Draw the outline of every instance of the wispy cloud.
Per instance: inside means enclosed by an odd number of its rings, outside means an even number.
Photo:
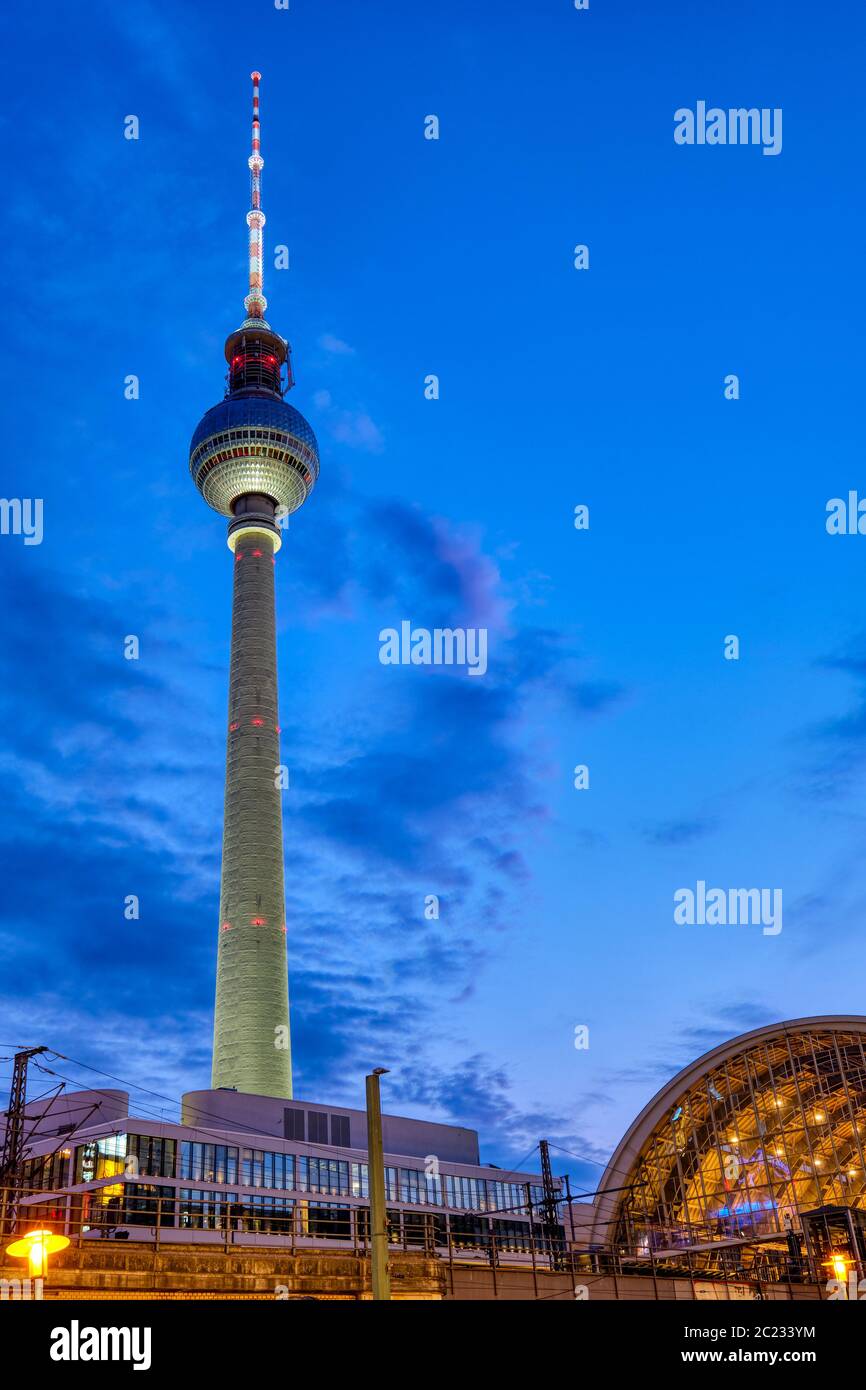
[[[366,410],[341,408],[335,405],[330,391],[321,388],[313,394],[313,403],[321,418],[319,428],[323,428],[337,443],[366,452],[379,453],[384,449],[384,438],[381,430]]]
[[[355,349],[346,342],[338,337],[330,333],[323,333],[318,340],[320,346],[327,352],[334,355],[343,356],[351,356],[355,355]]]
[[[643,837],[651,844],[663,847],[678,846],[705,838],[716,829],[715,819],[703,816],[694,816],[661,822],[655,825],[646,826]]]

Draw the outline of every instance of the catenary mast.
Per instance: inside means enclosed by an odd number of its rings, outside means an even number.
[[[277,697],[274,569],[284,518],[304,504],[319,474],[318,446],[309,422],[282,398],[292,384],[289,344],[264,319],[267,303],[263,291],[263,230],[258,73],[254,71],[250,209],[246,216],[249,230],[249,291],[244,301],[247,317],[226,341],[227,390],[223,401],[206,412],[192,438],[189,470],[206,503],[229,519],[228,545],[234,556],[234,570],[222,867],[218,943],[212,1086],[290,1099],[292,1092],[281,803],[277,769],[280,763]]]

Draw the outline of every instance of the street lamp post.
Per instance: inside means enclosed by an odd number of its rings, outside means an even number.
[[[387,1222],[385,1200],[384,1153],[379,1078],[389,1070],[385,1068],[376,1068],[366,1078],[366,1093],[371,1240],[372,1295],[374,1300],[391,1300],[391,1291],[388,1264]]]
[[[47,1229],[33,1229],[7,1247],[5,1252],[12,1258],[26,1258],[29,1263],[29,1272],[32,1279],[44,1279],[47,1269],[48,1256],[65,1248],[70,1244],[69,1238]]]

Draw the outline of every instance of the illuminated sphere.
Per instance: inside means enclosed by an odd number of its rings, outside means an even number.
[[[190,444],[190,475],[207,503],[220,514],[231,518],[235,501],[246,494],[266,495],[287,514],[297,511],[312,490],[319,475],[318,445],[312,428],[299,411],[279,397],[269,393],[229,396],[206,412],[195,431]]]

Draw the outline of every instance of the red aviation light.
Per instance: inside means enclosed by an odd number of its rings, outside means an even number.
[[[254,917],[250,919],[251,925],[256,926],[262,926],[266,924],[266,919],[263,917]]]
[[[287,929],[286,925],[281,925],[280,930],[282,934],[286,934],[287,933]]]
[[[262,386],[282,395],[280,358],[271,352],[264,350],[265,345],[254,339],[243,350],[232,357],[229,363],[230,389],[236,390],[246,386]]]
[[[224,922],[221,929],[225,932],[232,928],[232,924],[229,922]]]
[[[256,549],[252,551],[252,556],[255,558],[262,558],[263,553],[260,549]]]
[[[244,552],[240,551],[236,551],[235,556],[235,563],[239,563],[243,556]]]
[[[252,718],[250,722],[253,726],[262,727],[264,724],[264,720],[260,717],[256,717]]]
[[[229,731],[234,732],[238,730],[240,726],[238,722],[232,722],[229,726]]]

